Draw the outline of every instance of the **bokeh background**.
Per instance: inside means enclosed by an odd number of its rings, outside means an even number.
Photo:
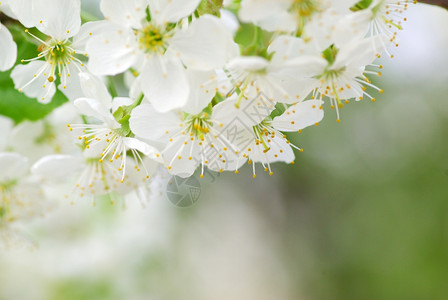
[[[394,59],[385,58],[383,75],[374,82],[386,91],[373,103],[366,100],[346,105],[342,110],[342,122],[337,124],[335,112],[326,110],[326,117],[320,125],[305,130],[293,140],[306,150],[298,154],[295,165],[274,165],[274,176],[260,173],[255,180],[250,167],[237,174],[224,174],[201,182],[201,197],[194,206],[179,209],[163,196],[165,187],[160,183],[159,192],[144,209],[137,201],[111,206],[108,201],[98,201],[96,207],[79,201],[73,206],[61,201],[50,214],[21,229],[17,247],[0,252],[0,300],[150,299],[215,300],[225,299],[244,300],[340,300],[419,299],[448,300],[448,54],[448,11],[424,4],[410,7],[405,29],[400,35],[400,47],[393,49]],[[84,2],[95,14],[97,1]]]

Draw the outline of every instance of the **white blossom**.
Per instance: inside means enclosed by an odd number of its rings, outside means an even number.
[[[21,59],[22,63],[29,62],[26,64],[16,66],[12,72],[11,76],[14,80],[15,86],[19,91],[23,91],[27,96],[36,98],[43,103],[48,103],[52,98],[56,90],[56,83],[59,83],[58,88],[62,90],[69,98],[73,99],[79,96],[80,85],[78,75],[79,72],[86,71],[82,58],[87,54],[78,46],[82,43],[80,38],[75,38],[75,35],[79,33],[81,24],[80,11],[80,0],[36,0],[29,3],[23,3],[23,5],[32,7],[32,15],[29,21],[28,27],[36,27],[39,31],[48,36],[46,39],[41,39],[32,33],[27,28],[26,32],[36,39],[40,45],[38,48],[39,53],[37,57],[29,59]],[[22,10],[17,10],[16,13],[19,17]]]
[[[141,90],[158,111],[162,112],[181,107],[186,103],[190,88],[184,67],[196,70],[212,70],[223,66],[231,56],[236,55],[237,48],[227,27],[217,18],[209,15],[195,19],[189,24],[183,18],[191,15],[199,4],[199,0],[173,1],[128,1],[102,0],[101,8],[108,21],[101,34],[94,36],[87,44],[87,51],[91,57],[88,67],[95,73],[101,75],[111,75],[121,73],[132,67],[137,70],[141,79]],[[145,15],[147,6],[151,17]]]

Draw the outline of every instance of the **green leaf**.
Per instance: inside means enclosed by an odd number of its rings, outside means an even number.
[[[35,99],[28,98],[23,94],[11,88],[4,88],[3,83],[0,83],[1,86],[0,91],[0,114],[8,117],[15,121],[15,123],[19,123],[25,120],[36,121],[42,119],[50,113],[56,108],[68,101],[63,94],[59,92],[54,96],[52,102],[48,104],[41,104]]]

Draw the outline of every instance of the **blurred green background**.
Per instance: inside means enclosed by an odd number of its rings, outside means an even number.
[[[2,252],[0,256],[0,300],[47,299],[167,299],[348,300],[419,299],[448,300],[448,67],[448,36],[443,29],[448,27],[448,12],[439,8],[420,5],[410,9],[406,26],[401,35],[400,47],[393,50],[395,59],[384,59],[384,75],[374,82],[386,91],[373,103],[365,100],[347,105],[342,109],[342,122],[337,124],[335,111],[326,110],[326,118],[319,126],[306,129],[293,140],[306,151],[297,154],[295,165],[274,165],[274,177],[262,174],[253,180],[251,167],[244,169],[239,175],[227,174],[217,177],[215,182],[203,181],[201,198],[193,207],[178,209],[162,196],[154,198],[144,210],[139,203],[128,203],[126,209],[106,203],[94,207],[79,200],[74,207],[61,202],[56,212],[24,229],[25,235],[16,242],[26,247]],[[37,243],[30,245],[23,240],[31,239]],[[165,186],[158,187],[162,195]]]

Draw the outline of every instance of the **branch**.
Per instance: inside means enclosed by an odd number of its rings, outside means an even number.
[[[419,3],[425,3],[435,5],[442,7],[446,9],[448,9],[448,0],[420,0]]]

